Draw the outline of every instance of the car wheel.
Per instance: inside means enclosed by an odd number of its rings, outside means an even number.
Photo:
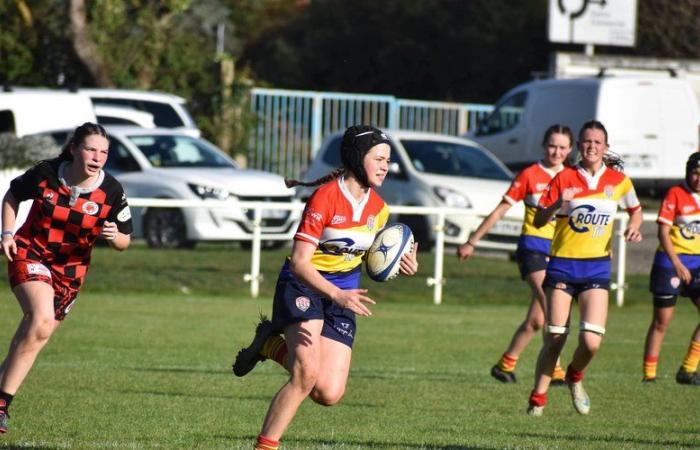
[[[418,247],[419,251],[430,251],[434,244],[433,237],[427,217],[421,216],[411,215],[409,216],[399,216],[397,221],[406,224],[411,230],[414,237],[414,241],[418,243]]]
[[[196,242],[187,239],[187,231],[184,216],[181,210],[172,208],[150,208],[144,218],[144,235],[149,247],[154,248],[193,248]]]

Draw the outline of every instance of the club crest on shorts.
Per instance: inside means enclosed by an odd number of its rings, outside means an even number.
[[[304,296],[300,296],[295,299],[295,303],[297,308],[303,312],[307,311],[311,305],[311,302],[309,298]]]
[[[680,281],[679,277],[672,277],[670,280],[670,284],[674,289],[679,287],[680,285]]]
[[[88,201],[83,204],[82,207],[83,212],[89,215],[94,215],[98,213],[99,207],[96,203],[92,201]]]

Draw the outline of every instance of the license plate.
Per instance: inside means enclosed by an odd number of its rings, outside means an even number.
[[[505,220],[501,220],[494,225],[490,231],[491,234],[496,234],[516,236],[520,234],[522,227],[522,223],[518,222]]]
[[[285,219],[289,213],[289,211],[283,210],[268,210],[266,209],[261,211],[261,217],[265,219]]]

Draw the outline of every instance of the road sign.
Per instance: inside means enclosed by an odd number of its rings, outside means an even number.
[[[549,38],[551,42],[618,46],[635,46],[637,0],[549,0]]]

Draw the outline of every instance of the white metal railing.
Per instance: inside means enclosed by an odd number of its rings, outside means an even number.
[[[443,269],[445,250],[444,246],[445,234],[444,226],[446,216],[455,215],[479,216],[468,210],[454,208],[432,207],[400,206],[388,206],[392,214],[403,214],[429,216],[436,216],[435,232],[435,257],[432,277],[426,278],[426,284],[433,287],[433,301],[436,305],[442,303],[442,293],[445,282]],[[246,209],[253,210],[253,232],[251,238],[252,244],[250,272],[244,275],[244,281],[251,283],[251,297],[257,298],[262,278],[260,269],[262,240],[283,240],[287,237],[262,235],[262,211],[267,209],[276,210],[302,210],[305,206],[301,203],[238,202],[238,206]],[[618,213],[615,218],[619,224],[614,235],[617,240],[616,269],[616,280],[611,285],[611,289],[616,290],[616,303],[619,307],[624,305],[624,295],[627,288],[626,279],[626,242],[624,238],[624,232],[629,219],[626,213]],[[231,208],[231,203],[226,201],[158,199],[152,198],[129,198],[129,206],[140,207],[174,207]],[[515,244],[494,243],[481,241],[477,247],[515,251]],[[644,213],[644,221],[655,221],[656,214]]]

